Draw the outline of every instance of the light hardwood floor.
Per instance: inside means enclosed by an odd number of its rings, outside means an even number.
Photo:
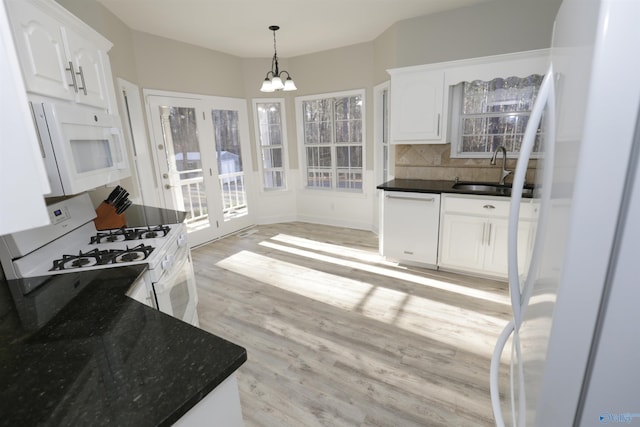
[[[245,426],[493,426],[488,376],[491,353],[498,335],[508,319],[509,307],[506,283],[389,263],[378,256],[378,237],[371,232],[295,222],[262,226],[192,250],[199,295],[199,319],[202,328],[245,347],[249,360],[237,371]]]

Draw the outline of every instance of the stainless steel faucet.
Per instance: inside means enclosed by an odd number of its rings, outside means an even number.
[[[501,150],[503,155],[502,164],[502,168],[500,177],[499,182],[500,185],[503,185],[506,177],[512,173],[512,171],[506,169],[506,164],[507,152],[504,146],[498,146],[495,150],[491,159],[490,162],[491,165],[496,165],[497,152]]]

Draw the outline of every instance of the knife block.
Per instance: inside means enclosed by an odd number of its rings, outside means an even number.
[[[100,231],[102,230],[117,229],[126,226],[126,218],[124,213],[120,214],[116,214],[116,210],[115,207],[109,204],[103,202],[97,207],[96,212],[97,216],[94,220],[95,228]]]

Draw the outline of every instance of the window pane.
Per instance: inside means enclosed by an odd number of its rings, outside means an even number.
[[[321,122],[319,125],[320,130],[319,141],[321,143],[330,143],[332,142],[331,133],[332,129],[331,122]]]
[[[355,142],[362,143],[362,124],[361,120],[355,120],[350,123],[350,130],[351,140],[348,142]]]
[[[335,116],[335,120],[348,120],[350,111],[349,106],[349,100],[348,96],[343,98],[335,98],[334,101]]]
[[[331,176],[331,172],[315,171],[309,170],[307,174],[307,184],[309,187],[324,188],[332,188]]]
[[[278,149],[263,149],[263,168],[266,169],[278,168],[282,168],[283,164],[282,157],[282,149],[276,148]]]
[[[264,185],[264,189],[276,189],[284,187],[284,176],[282,171],[265,171],[263,175]]]
[[[362,173],[358,171],[348,170],[341,170],[339,169],[337,174],[338,176],[337,187],[343,189],[347,189],[362,190]]]
[[[220,172],[224,171],[231,172],[239,172],[243,171],[240,140],[238,124],[239,122],[238,111],[232,110],[212,110],[212,114],[216,143],[216,147],[218,154],[218,167]]]
[[[307,166],[314,167],[331,168],[331,147],[307,147]]]
[[[335,123],[336,129],[336,140],[335,138],[336,143],[343,143],[350,142],[349,133],[349,122],[345,121],[339,121]]]
[[[362,146],[342,146],[336,147],[337,167],[358,167],[358,168],[362,167]]]
[[[305,144],[316,144],[320,142],[319,137],[319,125],[316,123],[307,123],[304,128],[305,130],[304,134]]]
[[[269,128],[268,135],[268,139],[269,145],[282,145],[282,133],[280,125],[273,125]]]
[[[283,103],[279,102],[264,102],[262,103],[256,103],[256,109],[259,134],[259,139],[258,143],[262,160],[263,180],[263,188],[266,190],[275,190],[284,188],[285,184],[283,153],[284,140],[282,126],[282,113]]]

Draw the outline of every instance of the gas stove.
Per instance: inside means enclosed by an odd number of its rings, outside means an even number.
[[[142,227],[126,227],[108,230],[96,230],[93,219],[97,216],[88,194],[84,194],[49,206],[51,225],[0,237],[0,259],[7,279],[34,278],[23,291],[25,295],[36,290],[42,284],[59,275],[132,265],[146,264],[147,268],[139,283],[134,284],[130,294],[133,298],[197,326],[197,294],[187,237],[186,227],[183,223],[153,225]]]
[[[148,264],[151,269],[162,261],[172,249],[178,239],[184,239],[185,232],[183,224],[159,225],[140,227],[126,227],[110,230],[96,230],[93,220],[96,215],[90,200],[86,194],[64,201],[50,207],[51,225],[5,236],[0,239],[0,255],[7,278],[11,279],[44,276],[136,264]]]
[[[159,225],[157,226],[150,226],[139,228],[122,228],[97,232],[96,235],[91,237],[90,243],[95,244],[111,242],[125,241],[147,239],[167,236],[171,228],[167,225]]]

